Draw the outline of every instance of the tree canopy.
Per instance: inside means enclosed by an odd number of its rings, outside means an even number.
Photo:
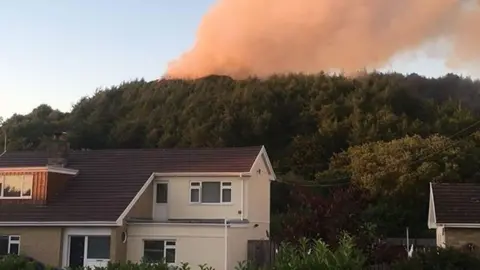
[[[277,173],[284,182],[309,186],[352,185],[366,193],[365,200],[369,201],[359,215],[370,222],[375,222],[383,233],[398,234],[402,226],[408,225],[420,231],[425,229],[428,185],[432,181],[476,181],[480,156],[479,126],[480,82],[450,74],[437,78],[426,78],[415,74],[405,75],[394,73],[372,73],[354,78],[321,73],[314,75],[277,75],[264,80],[253,78],[236,81],[224,76],[211,76],[196,80],[173,80],[147,81],[140,79],[96,91],[94,95],[80,99],[67,114],[42,104],[27,115],[16,115],[4,121],[3,126],[8,134],[8,151],[44,149],[47,140],[55,130],[68,132],[72,147],[76,149],[177,147],[266,145]],[[288,194],[294,189],[290,186],[280,192],[282,188],[274,188],[272,212],[287,212],[286,202],[294,199]],[[322,209],[327,209],[328,202],[322,201]],[[340,206],[342,215],[348,211]],[[342,196],[346,198],[358,198],[354,196]]]

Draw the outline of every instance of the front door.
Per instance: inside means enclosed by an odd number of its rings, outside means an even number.
[[[80,267],[104,267],[108,264],[110,256],[110,236],[70,236],[69,256],[69,260],[68,265],[73,268]]]
[[[153,211],[154,219],[164,221],[168,220],[168,182],[157,182],[156,181],[154,190],[155,202]]]
[[[85,242],[85,237],[83,236],[72,236],[71,235],[70,240],[70,241],[69,264],[67,265],[73,269],[84,266],[84,262]]]

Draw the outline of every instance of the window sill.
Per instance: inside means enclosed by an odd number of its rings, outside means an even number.
[[[189,205],[204,206],[230,206],[235,205],[231,202],[227,203],[200,203],[190,202]]]
[[[143,262],[146,264],[150,266],[163,266],[165,263],[161,261],[157,261],[159,262]],[[176,268],[181,266],[181,265],[177,263],[166,263],[169,270],[170,269],[178,269]]]

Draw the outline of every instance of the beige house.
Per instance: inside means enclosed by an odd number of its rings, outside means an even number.
[[[480,185],[469,183],[430,183],[430,197],[428,217],[428,228],[436,230],[436,234],[437,246],[444,247],[448,246],[461,248],[476,249],[480,249]]]
[[[138,262],[143,258],[152,261],[164,260],[172,264],[187,262],[194,266],[205,263],[217,269],[233,269],[238,262],[247,259],[247,240],[266,239],[270,221],[270,181],[275,180],[275,175],[264,147],[251,147],[206,149],[157,149],[69,151],[68,144],[61,136],[57,136],[47,152],[9,152],[0,158],[0,254],[10,253],[25,254],[52,266],[103,266],[110,261],[121,262],[129,261]]]

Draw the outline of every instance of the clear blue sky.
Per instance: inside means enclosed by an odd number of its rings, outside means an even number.
[[[159,78],[165,70],[166,64],[191,46],[194,40],[196,29],[201,17],[215,0],[83,0],[79,1],[67,0],[17,0],[0,2],[0,117],[8,117],[15,113],[28,113],[43,102],[63,111],[68,111],[80,97],[92,94],[96,88],[114,85],[126,80],[143,77],[148,80]],[[430,60],[421,55],[402,57],[387,68],[402,72],[415,72],[430,76],[437,76],[447,72],[441,61]]]

